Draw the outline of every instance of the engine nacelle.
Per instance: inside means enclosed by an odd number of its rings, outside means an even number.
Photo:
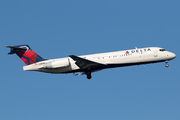
[[[43,68],[64,68],[70,66],[69,60],[67,59],[63,60],[58,60],[46,63],[43,65]]]

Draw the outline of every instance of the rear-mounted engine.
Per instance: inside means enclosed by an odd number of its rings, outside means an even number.
[[[63,60],[58,60],[46,63],[43,65],[43,68],[52,68],[50,69],[54,68],[52,69],[59,68],[64,68],[70,66],[69,61],[70,60],[67,59]]]

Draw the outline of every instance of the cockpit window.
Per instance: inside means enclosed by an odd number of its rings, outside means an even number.
[[[159,51],[167,51],[164,49],[159,49]]]

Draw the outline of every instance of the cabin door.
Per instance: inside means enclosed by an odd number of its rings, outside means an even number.
[[[158,52],[156,51],[154,51],[154,57],[158,57]]]

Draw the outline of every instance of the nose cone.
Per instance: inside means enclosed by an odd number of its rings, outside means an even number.
[[[172,58],[170,59],[174,59],[176,56],[177,55],[171,52],[169,56]]]

